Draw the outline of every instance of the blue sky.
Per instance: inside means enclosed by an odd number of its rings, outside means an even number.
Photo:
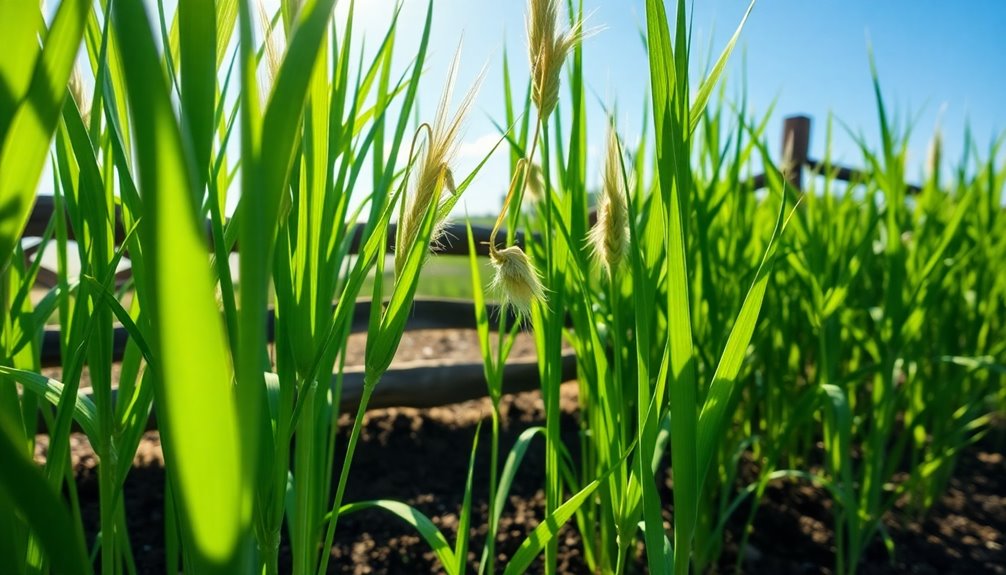
[[[920,179],[927,146],[938,121],[943,129],[945,165],[955,164],[963,151],[965,127],[969,122],[983,157],[991,140],[1006,129],[1006,0],[846,0],[761,0],[754,8],[725,77],[727,98],[738,100],[745,72],[751,113],[762,114],[775,102],[775,111],[768,130],[770,151],[778,151],[783,117],[803,113],[814,118],[810,155],[820,157],[824,152],[826,120],[831,113],[837,120],[832,141],[834,159],[847,165],[862,166],[861,154],[846,127],[874,148],[879,148],[879,131],[868,58],[871,45],[889,111],[914,127],[909,147],[908,179]],[[503,122],[502,54],[505,46],[510,56],[511,73],[521,97],[527,77],[524,0],[435,0],[431,46],[419,98],[420,118],[431,121],[445,75],[460,41],[464,43],[455,99],[456,103],[484,66],[487,74],[463,135],[455,167],[456,174],[467,174],[499,137],[490,118]],[[588,28],[600,29],[584,43],[585,80],[588,88],[589,184],[597,183],[605,120],[600,101],[618,108],[618,130],[625,141],[635,142],[640,135],[643,99],[648,99],[648,66],[640,32],[645,26],[644,0],[584,0]],[[697,66],[718,55],[745,12],[748,0],[696,0],[693,5],[693,59]],[[493,214],[499,207],[508,182],[505,156],[498,152],[473,183],[456,213]],[[404,0],[395,56],[398,69],[408,64],[417,49],[428,0]],[[384,34],[396,0],[357,0],[355,25],[372,51]],[[344,22],[348,0],[337,0],[336,19]],[[263,0],[268,11],[274,11],[279,0]],[[45,174],[39,189],[51,189],[50,177]],[[174,0],[163,0],[167,13],[174,13]],[[146,0],[153,15],[157,0]]]
[[[879,132],[868,57],[871,44],[888,108],[904,123],[915,122],[909,149],[909,179],[919,179],[927,146],[938,120],[943,129],[945,158],[954,163],[962,151],[967,121],[983,154],[994,136],[1006,129],[1006,1],[974,0],[964,3],[929,0],[842,1],[836,0],[761,0],[750,17],[725,80],[728,98],[737,98],[742,88],[742,70],[746,70],[749,102],[753,112],[764,113],[775,100],[775,111],[769,130],[770,150],[778,150],[782,118],[799,112],[814,118],[810,155],[820,156],[824,151],[826,118],[831,114],[872,146],[879,147]],[[494,128],[488,117],[502,117],[501,57],[504,44],[509,51],[513,76],[523,82],[527,72],[524,24],[525,2],[510,0],[500,1],[437,0],[434,9],[433,37],[425,83],[420,93],[422,117],[431,116],[450,60],[463,35],[463,58],[455,99],[486,64],[488,72],[469,122],[457,161],[459,170],[472,165],[491,141]],[[644,0],[584,0],[589,25],[604,28],[584,43],[587,88],[608,103],[618,102],[619,131],[631,141],[639,136],[643,98],[647,97],[648,68],[639,32],[645,21]],[[748,6],[743,0],[698,0],[693,7],[693,55],[698,63],[720,52]],[[495,210],[507,183],[504,158],[490,164],[466,195],[470,214]],[[359,1],[357,21],[375,39],[395,4],[389,0]],[[401,27],[399,47],[418,46],[419,25],[425,12],[426,0],[406,0],[402,18],[418,25]],[[841,124],[836,123],[833,144],[834,156],[845,164],[862,165],[858,149]],[[603,141],[603,113],[592,95],[589,116],[592,159]],[[600,167],[596,161],[590,168],[595,181]]]

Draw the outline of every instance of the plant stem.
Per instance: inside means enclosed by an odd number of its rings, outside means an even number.
[[[101,461],[99,465],[99,491],[100,521],[102,534],[101,549],[102,575],[112,575],[116,573],[118,564],[116,555],[115,536],[116,519],[115,512],[117,493],[114,483],[117,476],[115,460],[111,443],[110,430],[106,430],[99,442],[101,453]]]
[[[494,573],[495,559],[495,547],[498,525],[495,519],[495,511],[497,503],[496,494],[498,483],[499,432],[500,416],[498,399],[494,399],[492,411],[491,461],[490,462],[489,495],[489,519],[486,539],[487,557],[486,569],[482,572]]]
[[[544,359],[544,376],[542,380],[542,392],[546,414],[546,514],[552,514],[561,504],[561,475],[559,467],[559,444],[561,440],[559,425],[559,394],[561,354],[561,318],[558,314],[558,303],[542,307],[541,314],[543,322],[545,349],[539,351],[540,357]],[[542,129],[542,160],[545,201],[545,227],[542,234],[545,245],[545,261],[546,289],[557,295],[562,286],[557,284],[555,268],[558,264],[554,259],[551,226],[553,211],[549,172],[548,128],[539,114],[536,133]],[[550,575],[556,573],[558,542],[554,537],[546,546],[545,561],[545,572]],[[557,351],[560,357],[554,357]]]
[[[382,375],[372,375],[368,372],[364,379],[364,385],[359,404],[349,439],[329,520],[322,552],[321,559],[317,573],[323,575],[327,572],[327,566],[331,553],[331,548],[347,481],[350,467],[362,427],[363,419],[370,399],[377,382]]]

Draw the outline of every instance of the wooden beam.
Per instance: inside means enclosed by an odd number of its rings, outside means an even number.
[[[781,156],[781,168],[791,186],[798,190],[803,190],[803,169],[808,160],[811,123],[811,117],[802,115],[798,115],[785,118],[783,127]]]

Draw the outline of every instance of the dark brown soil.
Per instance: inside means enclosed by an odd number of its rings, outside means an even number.
[[[434,409],[385,409],[369,412],[347,486],[346,501],[386,498],[408,502],[429,516],[453,543],[464,489],[469,453],[477,422],[489,419],[489,401],[477,400]],[[963,453],[949,490],[922,521],[900,512],[885,517],[885,525],[896,546],[894,561],[879,541],[869,548],[859,572],[869,574],[1006,573],[1006,463],[1000,441],[987,439]],[[832,573],[834,561],[831,503],[826,493],[807,484],[779,481],[770,487],[756,517],[742,569],[746,573]],[[438,573],[440,568],[422,540],[399,520],[377,511],[364,511],[340,519],[329,573]],[[140,573],[164,573],[163,502],[164,475],[159,440],[155,431],[144,437],[125,488],[126,515]],[[500,562],[509,557],[543,514],[543,444],[533,445],[520,469],[502,519],[497,548]],[[83,436],[75,435],[73,455],[83,516],[89,540],[93,539],[98,515],[95,458]],[[529,426],[543,424],[543,410],[537,393],[524,393],[505,398],[501,453],[503,459],[520,433]],[[473,525],[477,526],[470,543],[469,564],[475,568],[484,542],[487,504],[489,445],[486,427],[477,452]],[[559,536],[559,566],[562,573],[587,573],[578,532],[568,525]],[[742,514],[738,513],[726,531],[723,555],[714,572],[731,573],[738,554]],[[568,383],[563,386],[563,434],[569,445],[576,445],[576,388]],[[437,334],[407,341],[402,354],[440,352],[453,346]],[[46,440],[40,436],[38,457],[44,457]]]

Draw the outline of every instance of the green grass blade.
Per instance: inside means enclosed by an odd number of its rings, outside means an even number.
[[[684,0],[679,0],[675,38],[676,48],[672,50],[670,33],[663,3],[658,0],[648,0],[646,5],[652,94],[656,127],[656,146],[660,192],[666,205],[667,287],[668,336],[670,347],[670,373],[669,388],[672,416],[671,452],[674,481],[674,529],[675,573],[683,575],[688,571],[690,557],[689,552],[696,520],[699,489],[696,452],[697,396],[685,237],[690,211],[691,180],[688,111],[687,61]],[[651,570],[662,567],[662,539],[659,546],[652,555],[661,557],[660,562],[650,561]],[[646,530],[649,537],[657,536],[658,525],[651,525]],[[650,443],[644,436],[643,446]]]
[[[175,487],[183,534],[191,546],[187,550],[193,566],[202,573],[227,573],[242,569],[240,554],[250,515],[249,478],[242,477],[236,407],[232,390],[233,374],[223,327],[215,302],[203,230],[192,193],[195,181],[174,115],[169,94],[143,4],[137,0],[116,3],[116,33],[123,47],[124,70],[136,139],[141,193],[146,211],[141,237],[147,267],[154,354],[171,360],[154,364],[158,418],[164,438],[166,469]],[[212,446],[204,438],[215,437]]]
[[[0,468],[0,493],[17,508],[37,536],[55,572],[68,575],[86,575],[92,572],[83,541],[74,527],[70,515],[62,505],[59,496],[46,479],[41,471],[11,439],[6,429],[0,429],[0,458],[4,463]],[[4,561],[20,561],[19,558],[6,557]]]
[[[57,124],[73,62],[82,39],[85,20],[90,3],[84,0],[64,0],[59,6],[36,63],[24,99],[13,113],[6,133],[0,134],[0,233],[0,272],[6,267],[14,246],[18,242],[32,208],[35,189],[46,157],[53,132]],[[7,64],[6,60],[24,58],[24,53],[4,51],[2,70],[7,77],[2,80],[15,83],[10,88],[15,90],[23,74],[17,65]],[[26,22],[12,22],[16,25],[35,30],[33,18]],[[4,5],[4,20],[8,18],[7,6]]]
[[[709,74],[701,84],[692,105],[690,113],[690,131],[694,133],[698,126],[713,90],[727,63],[737,41],[755,5],[755,0],[752,0],[733,35],[722,52]]]
[[[339,515],[344,515],[367,509],[380,509],[388,512],[399,518],[414,528],[424,540],[437,557],[449,575],[457,575],[461,572],[456,570],[457,560],[447,540],[428,517],[416,509],[404,503],[390,500],[375,500],[352,503],[342,506],[339,511]]]
[[[64,389],[63,383],[34,372],[4,366],[0,366],[0,374],[4,374],[23,386],[44,397],[54,406],[58,406]],[[73,406],[73,418],[88,437],[97,441],[98,436],[97,429],[97,409],[91,399],[82,394],[78,394],[76,402]]]
[[[0,0],[0,13],[4,14],[4,18],[0,20],[0,37],[5,39],[5,57],[0,58],[0,142],[4,139],[11,120],[27,90],[31,82],[33,71],[40,51],[37,40],[37,35],[43,23],[37,4],[20,0]]]
[[[518,469],[533,439],[539,435],[544,437],[546,432],[544,427],[538,426],[524,430],[515,442],[509,453],[500,477],[495,500],[496,504],[491,512],[490,521],[498,523]]]
[[[473,487],[473,480],[478,442],[481,426],[481,421],[476,429],[470,456],[462,506],[459,518],[454,554],[457,562],[456,569],[457,573],[465,573],[467,560],[471,521],[471,503]]]
[[[156,361],[143,333],[133,320],[129,313],[108,289],[94,278],[86,275],[80,279],[87,282],[104,304],[109,306],[115,316],[138,347],[149,367],[154,365]]]
[[[488,312],[486,307],[484,290],[475,243],[470,221],[466,217],[466,230],[469,253],[469,270],[472,288],[474,310],[476,321],[476,326],[488,389],[489,395],[495,404],[500,398],[502,391],[495,383],[500,380],[494,376],[499,367],[494,363],[489,337],[489,331]]]
[[[698,468],[700,485],[704,485],[717,445],[721,438],[723,426],[732,397],[737,392],[736,380],[744,360],[761,311],[770,276],[776,260],[775,255],[779,237],[785,229],[788,218],[784,219],[786,209],[784,201],[780,208],[775,228],[753,282],[748,291],[720,358],[699,417],[697,442],[698,450]],[[791,218],[796,208],[789,212]]]
[[[214,3],[201,0],[180,0],[177,9],[177,20],[179,27],[181,78],[181,105],[195,165],[196,187],[195,191],[200,198],[203,187],[209,176],[210,156],[215,125],[214,120],[216,85],[216,11]]]
[[[513,575],[524,573],[539,554],[556,536],[561,528],[576,512],[610,474],[613,468],[587,485],[571,497],[545,518],[529,535],[518,549],[508,564],[504,572],[505,575]]]
[[[286,189],[294,159],[293,153],[300,134],[298,129],[306,100],[315,63],[322,49],[324,38],[335,0],[318,0],[313,3],[306,3],[301,9],[283,63],[278,72],[262,122],[262,145],[268,145],[268,155],[264,149],[260,159],[266,197],[266,214],[272,219],[277,218],[281,195]]]

